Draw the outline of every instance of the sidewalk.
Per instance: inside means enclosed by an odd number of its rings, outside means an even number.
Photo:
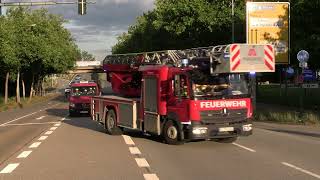
[[[286,133],[301,135],[307,136],[316,137],[320,138],[320,126],[315,126],[297,125],[278,124],[276,123],[258,122],[253,122],[255,128],[256,127],[262,129]]]

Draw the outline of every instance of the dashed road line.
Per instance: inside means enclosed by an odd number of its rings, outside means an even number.
[[[44,118],[45,117],[47,116],[42,116],[35,119],[40,120]]]
[[[145,158],[135,158],[136,162],[137,163],[139,167],[150,167],[150,166],[146,160]]]
[[[37,140],[42,141],[44,140],[47,139],[48,136],[42,136]]]
[[[28,147],[30,148],[36,148],[42,143],[40,142],[35,142]]]
[[[129,150],[132,155],[134,155],[135,158],[134,158],[139,168],[144,168],[145,172],[143,175],[145,180],[159,180],[159,178],[156,174],[152,173],[152,171],[149,164],[146,159],[141,156],[141,151],[136,147],[134,142],[131,137],[126,135],[122,135],[123,138],[125,142],[129,147]]]
[[[296,166],[288,163],[286,162],[280,162],[284,165],[290,167],[304,173],[314,177],[320,179],[320,175],[314,173],[309,171]]]
[[[53,125],[57,127],[60,126],[61,124],[62,123],[57,123]]]
[[[59,104],[58,102],[57,104],[55,104],[46,108],[40,110],[26,115],[22,116],[18,118],[16,118],[12,120],[2,124],[0,124],[0,128],[1,126],[5,126],[5,125],[10,123],[24,118],[35,114],[47,109],[48,109],[55,106]]]
[[[24,151],[18,155],[17,158],[24,158],[28,157],[31,153],[33,151]]]
[[[53,131],[47,131],[45,134],[45,135],[49,135],[53,133]]]
[[[136,147],[129,147],[129,150],[131,154],[136,154],[134,155],[141,154],[140,150]]]
[[[159,180],[159,179],[156,174],[143,174],[145,180]]]
[[[8,164],[1,172],[0,170],[0,174],[2,174],[11,173],[14,169],[18,167],[20,163],[11,163],[13,164]]]
[[[51,127],[50,130],[52,131],[57,129],[57,127]]]
[[[231,143],[234,145],[249,151],[252,152],[256,152],[256,150],[246,147],[242,145],[235,143]]]
[[[135,144],[131,138],[131,137],[126,135],[122,135],[124,139],[126,144],[129,145],[135,145]]]
[[[28,123],[14,124],[7,124],[2,126],[19,126],[34,125],[39,125],[50,124],[54,124],[58,122],[44,122],[42,123]]]

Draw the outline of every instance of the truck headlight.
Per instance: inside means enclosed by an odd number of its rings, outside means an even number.
[[[75,104],[74,103],[70,103],[69,106],[74,108],[75,106]]]
[[[196,135],[202,134],[206,134],[207,132],[207,127],[194,127],[192,131],[193,134],[198,134]]]
[[[245,131],[251,131],[252,129],[252,124],[247,124],[242,126],[244,132]]]

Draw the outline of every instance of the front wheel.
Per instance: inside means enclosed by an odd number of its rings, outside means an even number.
[[[114,110],[109,110],[107,114],[107,116],[105,120],[105,128],[108,134],[113,135],[118,135],[122,134],[121,128],[117,127],[116,122],[116,114]]]
[[[180,137],[180,131],[177,125],[171,120],[170,120],[165,123],[165,124],[163,132],[163,136],[166,143],[169,144],[174,145],[183,144],[183,141],[181,141],[179,135]]]

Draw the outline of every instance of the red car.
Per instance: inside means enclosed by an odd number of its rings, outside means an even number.
[[[93,82],[85,81],[80,81],[79,83],[75,83],[71,84],[71,90],[69,100],[69,112],[70,116],[74,116],[80,114],[86,113],[90,113],[90,101],[92,96],[95,96],[100,94],[100,89],[97,83]]]

